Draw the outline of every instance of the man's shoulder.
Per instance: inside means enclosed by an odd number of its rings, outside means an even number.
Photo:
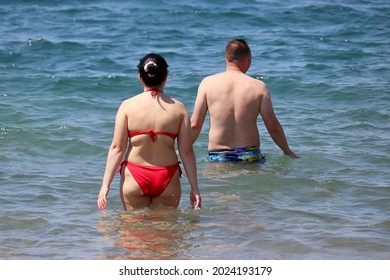
[[[246,75],[248,80],[248,82],[250,82],[253,86],[262,91],[267,89],[266,83],[263,81],[255,77],[252,77],[248,75]]]
[[[217,73],[211,74],[203,78],[202,82],[206,82],[208,81],[222,78],[225,74],[225,72],[221,72]]]
[[[218,73],[207,76],[202,79],[199,85],[199,88],[208,89],[212,88],[216,85],[221,83],[225,78],[223,77],[223,73],[221,72],[222,73]]]

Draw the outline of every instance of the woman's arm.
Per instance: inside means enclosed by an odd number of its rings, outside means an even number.
[[[97,204],[99,210],[103,210],[106,208],[107,200],[107,195],[109,191],[110,186],[117,171],[126,149],[127,145],[128,132],[127,125],[127,119],[124,108],[123,102],[116,115],[114,134],[113,139],[108,152],[105,170],[101,188],[98,197]]]
[[[191,133],[191,122],[187,111],[184,109],[183,119],[182,119],[178,135],[178,148],[181,159],[191,187],[190,199],[192,207],[196,209],[201,208],[201,198],[200,193],[198,187],[197,172],[195,156],[192,144]]]

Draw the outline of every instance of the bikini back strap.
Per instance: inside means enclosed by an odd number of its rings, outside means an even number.
[[[132,137],[143,134],[149,134],[151,138],[152,142],[155,142],[158,134],[161,135],[165,135],[170,137],[173,139],[174,139],[178,136],[177,135],[172,133],[161,131],[156,131],[156,132],[150,129],[151,130],[143,130],[131,132],[129,132],[129,137]]]

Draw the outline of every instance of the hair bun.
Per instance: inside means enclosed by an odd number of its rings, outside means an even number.
[[[144,84],[150,87],[159,87],[164,81],[167,76],[168,70],[168,65],[165,59],[161,55],[153,53],[150,53],[145,56],[141,58],[139,63],[137,66],[139,74]]]
[[[144,65],[144,69],[145,73],[147,73],[149,77],[153,77],[155,76],[157,72],[157,68],[158,68],[156,63],[154,61],[150,61]]]

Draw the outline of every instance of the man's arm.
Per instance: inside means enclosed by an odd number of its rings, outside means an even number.
[[[275,114],[274,111],[269,91],[265,87],[265,91],[261,102],[260,109],[260,113],[267,129],[274,142],[275,142],[284,153],[292,158],[296,158],[298,157],[289,147],[284,131]]]
[[[198,137],[201,131],[207,112],[208,111],[206,95],[205,91],[204,82],[202,81],[198,88],[198,91],[195,103],[193,112],[191,118],[191,125],[192,143],[194,143]]]

